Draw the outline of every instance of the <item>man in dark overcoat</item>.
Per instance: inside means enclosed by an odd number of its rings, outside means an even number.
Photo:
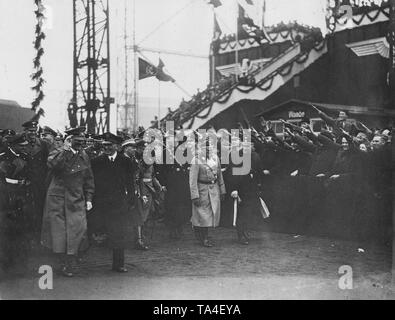
[[[234,210],[233,203],[236,198],[237,204],[237,210],[236,229],[239,243],[245,245],[249,244],[248,226],[260,220],[255,219],[260,215],[260,202],[261,190],[262,162],[260,156],[255,150],[254,143],[244,142],[240,147],[239,151],[241,155],[249,153],[251,154],[251,166],[250,171],[243,175],[237,175],[232,169],[238,166],[240,167],[244,164],[236,165],[231,161],[224,173],[224,179],[228,189],[230,192],[228,199],[232,201],[231,209],[232,213],[234,214]]]
[[[42,219],[46,193],[47,183],[46,185],[47,167],[47,161],[51,147],[48,142],[39,138],[38,133],[38,121],[28,121],[22,125],[24,128],[24,133],[28,142],[27,146],[24,148],[29,157],[27,165],[28,171],[28,177],[31,182],[35,204],[32,229],[35,235],[35,239],[38,243],[40,236],[42,223]]]
[[[161,182],[167,189],[165,201],[166,210],[165,221],[170,233],[170,238],[175,239],[181,239],[183,232],[183,226],[190,220],[191,214],[191,202],[189,196],[189,167],[188,162],[184,163],[174,155],[176,152],[170,154],[174,163],[163,165],[161,173]],[[176,149],[180,148],[180,152],[182,152],[185,158],[187,154],[188,149],[182,150],[185,147],[180,144]],[[164,150],[168,153],[172,152],[169,150]]]
[[[118,147],[122,142],[122,138],[109,133],[104,134],[105,143],[103,143],[104,153],[98,157],[92,160],[92,168],[95,180],[95,195],[94,199],[95,213],[99,213],[104,220],[108,237],[109,243],[113,250],[113,255],[112,270],[116,272],[127,272],[124,260],[124,251],[131,238],[132,222],[133,215],[131,211],[135,205],[135,199],[136,197],[134,185],[135,167],[131,166],[131,161],[122,154],[117,151]]]

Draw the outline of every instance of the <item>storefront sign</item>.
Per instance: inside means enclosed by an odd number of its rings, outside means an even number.
[[[289,111],[288,117],[291,118],[301,118],[305,117],[305,112],[303,111]]]

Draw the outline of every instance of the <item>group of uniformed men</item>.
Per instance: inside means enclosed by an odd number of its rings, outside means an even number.
[[[72,267],[78,254],[86,248],[89,240],[96,240],[101,235],[105,233],[113,249],[113,271],[125,272],[124,249],[133,234],[137,234],[137,248],[144,250],[149,249],[144,242],[142,227],[153,211],[155,194],[165,191],[156,178],[152,165],[147,165],[141,160],[145,144],[144,140],[130,140],[126,141],[115,135],[108,133],[94,138],[85,136],[85,128],[77,128],[66,131],[65,139],[49,127],[44,127],[38,135],[40,129],[36,121],[29,121],[23,124],[24,132],[18,135],[12,130],[2,130],[0,148],[0,181],[1,197],[0,201],[2,262],[5,269],[13,268],[16,263],[26,263],[21,257],[27,258],[27,254],[32,247],[42,245],[49,248],[59,256],[62,273],[67,276],[73,276]]]
[[[377,185],[375,197],[383,197],[386,190],[380,187],[385,181],[388,168],[387,149],[390,133],[354,131],[345,118],[333,119],[316,109],[331,130],[324,130],[319,134],[313,133],[305,120],[300,127],[284,122],[286,136],[285,140],[278,138],[268,122],[262,119],[260,132],[251,127],[252,142],[243,142],[243,135],[228,147],[240,155],[251,153],[251,168],[247,174],[235,175],[231,169],[244,164],[221,164],[217,147],[207,138],[203,145],[180,142],[172,152],[163,142],[163,153],[170,153],[174,161],[170,164],[159,165],[145,161],[144,154],[148,142],[140,136],[125,139],[110,133],[99,136],[86,136],[84,127],[71,129],[65,132],[65,138],[47,126],[41,129],[36,121],[23,123],[24,133],[18,134],[11,130],[2,130],[0,145],[0,241],[5,268],[11,268],[22,257],[26,257],[30,247],[41,244],[51,249],[59,258],[61,273],[66,276],[73,276],[73,266],[79,254],[88,247],[89,240],[100,241],[106,238],[113,250],[112,269],[117,272],[126,272],[124,250],[134,240],[138,249],[148,250],[144,235],[144,227],[149,219],[163,219],[173,239],[180,239],[184,225],[191,220],[195,236],[203,247],[214,246],[208,235],[209,228],[219,226],[221,218],[221,203],[225,214],[232,212],[239,242],[244,245],[249,245],[249,236],[246,232],[251,213],[261,211],[263,199],[267,200],[271,209],[277,210],[274,193],[282,193],[282,188],[273,184],[273,177],[279,169],[286,176],[308,176],[312,178],[308,185],[309,193],[308,205],[312,206],[317,199],[317,187],[331,185],[334,190],[351,175],[355,176],[362,155],[371,147],[374,160],[373,169]],[[181,153],[190,155],[190,161],[182,165],[174,156],[178,148],[182,148]],[[282,174],[278,174],[275,180],[280,181]]]

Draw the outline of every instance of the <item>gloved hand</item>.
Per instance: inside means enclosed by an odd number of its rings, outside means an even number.
[[[238,197],[238,191],[234,190],[236,191],[232,191],[231,196],[231,197],[235,199],[236,198]]]
[[[86,210],[88,211],[92,210],[93,206],[91,201],[86,201]]]

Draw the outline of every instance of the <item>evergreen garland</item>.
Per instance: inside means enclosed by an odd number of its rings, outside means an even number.
[[[41,66],[41,59],[44,54],[44,50],[42,47],[42,42],[46,36],[42,30],[43,22],[45,18],[44,13],[45,8],[42,3],[42,0],[34,0],[37,10],[34,11],[37,21],[35,28],[35,34],[36,38],[33,42],[34,47],[36,51],[36,56],[33,60],[34,71],[31,75],[31,78],[36,84],[30,88],[37,94],[31,104],[31,108],[36,114],[35,118],[38,120],[37,118],[44,115],[44,110],[40,106],[45,96],[43,90],[43,86],[45,82],[43,78],[43,70]]]

